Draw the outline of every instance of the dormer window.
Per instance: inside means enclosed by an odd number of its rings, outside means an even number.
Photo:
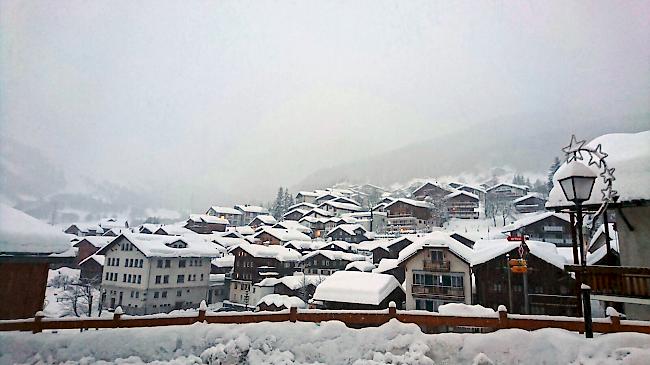
[[[187,243],[181,240],[179,240],[171,243],[167,243],[166,246],[173,248],[187,248]]]

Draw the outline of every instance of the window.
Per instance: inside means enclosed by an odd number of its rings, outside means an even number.
[[[136,291],[135,297],[138,298],[139,298],[140,294],[139,291]]]
[[[433,261],[443,261],[444,256],[443,251],[439,250],[431,250],[430,253],[432,262]]]
[[[126,274],[123,274],[123,280],[121,281],[126,282],[127,276]]]
[[[182,290],[177,290],[177,297],[180,297],[182,294]]]
[[[185,281],[185,276],[183,275],[178,275],[177,278],[177,283],[184,283]]]
[[[116,258],[116,262],[115,266],[119,266],[120,258]]]
[[[154,298],[159,298],[159,292],[154,292]]]
[[[131,283],[132,281],[132,275],[130,274],[128,274],[128,282]]]
[[[170,268],[171,266],[171,260],[165,260],[165,268]]]
[[[452,276],[451,279],[451,285],[452,287],[461,288],[463,287],[463,277],[461,276]]]
[[[168,284],[169,282],[169,275],[164,275],[163,278],[163,282],[164,284]]]
[[[105,280],[108,280],[109,274],[107,271],[105,274]]]
[[[157,260],[157,268],[162,268],[163,266],[163,260]]]
[[[161,276],[159,275],[158,274],[155,278],[155,282],[156,284],[160,284],[161,282]]]
[[[162,294],[162,298],[167,298],[167,291],[163,291]]]
[[[130,294],[131,298],[135,297],[134,296],[134,291],[131,291]]]
[[[141,284],[141,275],[137,275],[137,283],[140,284]]]
[[[179,268],[186,267],[186,260],[180,260],[179,263]]]
[[[142,268],[143,266],[143,259],[140,259],[139,262],[139,267]]]
[[[203,272],[200,276],[200,281],[203,281],[204,280],[204,276]]]

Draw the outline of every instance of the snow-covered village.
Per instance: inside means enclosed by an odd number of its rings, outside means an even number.
[[[201,2],[13,1],[0,2],[0,191],[0,364],[473,364],[650,364],[650,24],[648,2],[404,2],[384,0],[369,2]]]

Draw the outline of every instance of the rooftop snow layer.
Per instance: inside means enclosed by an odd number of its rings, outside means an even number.
[[[468,263],[471,262],[473,254],[473,250],[452,238],[447,233],[441,232],[433,232],[422,236],[413,238],[414,242],[403,249],[399,254],[398,259],[398,263],[402,263],[422,249],[429,247],[444,247],[449,249],[453,253]]]
[[[540,221],[549,217],[554,216],[569,223],[569,218],[568,214],[561,213],[547,212],[542,212],[540,213],[533,213],[526,215],[522,218],[516,221],[511,224],[504,226],[501,230],[503,233],[515,231],[521,228]]]
[[[312,251],[304,255],[302,259],[303,261],[320,254],[326,257],[330,260],[334,260],[357,261],[365,261],[367,258],[367,256],[357,254],[338,251],[326,250],[315,250],[317,251]]]
[[[61,253],[66,251],[71,248],[70,237],[58,229],[21,211],[4,204],[0,204],[0,254],[46,254]]]
[[[401,288],[400,284],[392,275],[376,273],[349,271],[338,271],[325,279],[316,289],[313,299],[317,301],[351,303],[374,305],[378,305],[391,293],[397,288]]]
[[[285,221],[279,222],[272,227],[275,228],[282,228],[290,230],[295,230],[302,233],[307,234],[311,234],[312,231],[311,228],[305,226],[301,224],[298,221],[286,220]]]
[[[261,234],[266,233],[276,238],[281,241],[286,242],[293,240],[310,240],[310,237],[296,230],[291,229],[273,228],[265,226],[261,226],[258,230],[256,234],[252,237],[258,238]]]
[[[97,254],[104,254],[111,245],[120,242],[121,239],[125,239],[130,242],[147,257],[216,257],[221,256],[221,249],[216,245],[198,235],[180,237],[176,236],[145,234],[123,234],[115,239],[114,241],[97,252]],[[186,247],[182,248],[176,248],[168,246],[179,241],[185,242]]]
[[[481,240],[476,243],[473,257],[471,261],[472,266],[478,265],[489,261],[498,256],[503,255],[520,246],[520,242],[516,241],[509,241],[503,239],[499,240]],[[558,252],[557,247],[552,243],[536,241],[525,241],[530,251],[530,254],[559,268],[564,270],[564,265],[569,264],[566,257]]]
[[[293,307],[300,308],[307,308],[307,305],[304,301],[297,297],[277,294],[269,294],[260,299],[256,306],[258,306],[263,303],[269,306],[274,305],[277,307],[282,307],[289,308]]]
[[[242,244],[237,246],[248,253],[254,257],[274,258],[280,261],[300,261],[302,255],[297,251],[292,249],[277,245],[272,245],[268,246],[256,244]]]
[[[375,268],[375,267],[371,262],[367,261],[352,261],[346,265],[345,270],[348,271],[355,269],[362,272],[372,272]]]

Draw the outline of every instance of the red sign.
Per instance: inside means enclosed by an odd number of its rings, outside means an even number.
[[[513,273],[522,273],[522,274],[527,272],[528,270],[529,269],[525,266],[514,266],[510,268]]]
[[[508,236],[507,239],[507,241],[523,241],[523,237],[521,236]]]

